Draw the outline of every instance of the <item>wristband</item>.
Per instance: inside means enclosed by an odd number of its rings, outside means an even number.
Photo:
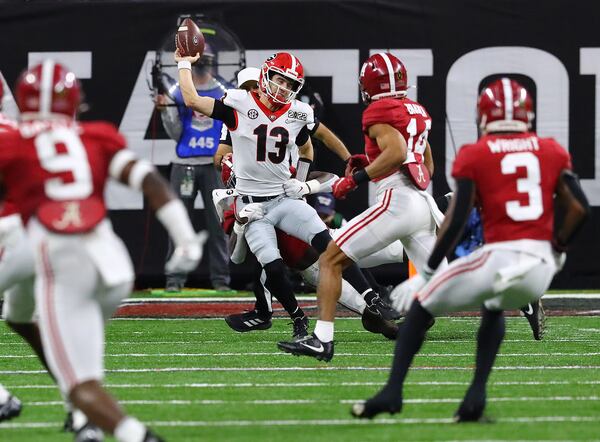
[[[356,184],[358,185],[364,182],[366,182],[370,181],[370,177],[369,176],[365,169],[361,169],[357,171],[352,175]]]
[[[319,192],[321,187],[321,183],[318,180],[314,179],[313,180],[307,181],[305,184],[307,185],[309,192],[309,194],[314,194]]]
[[[305,182],[308,176],[309,171],[311,163],[313,162],[309,159],[305,158],[299,158],[296,169],[296,178],[300,181]]]
[[[187,60],[180,60],[177,65],[178,69],[187,69],[191,70],[191,62]]]

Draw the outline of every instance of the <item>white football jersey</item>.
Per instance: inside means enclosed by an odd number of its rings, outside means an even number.
[[[236,111],[236,127],[230,129],[233,152],[233,166],[236,177],[236,190],[243,195],[269,196],[283,194],[282,184],[291,177],[289,169],[291,149],[297,149],[296,140],[303,128],[307,126],[306,131],[312,129],[315,123],[313,110],[308,104],[295,100],[272,113],[254,94],[238,89],[227,90],[227,92],[222,102]]]

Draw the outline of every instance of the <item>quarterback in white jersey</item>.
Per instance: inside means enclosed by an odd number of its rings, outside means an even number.
[[[289,154],[297,146],[299,157],[296,168],[296,180],[305,182],[313,156],[313,148],[309,133],[310,125],[314,124],[314,115],[309,105],[296,101],[295,97],[304,82],[303,66],[294,55],[284,52],[277,53],[267,59],[261,67],[258,92],[228,91],[222,103],[212,98],[199,96],[193,86],[191,74],[191,63],[198,61],[199,55],[182,57],[177,50],[174,57],[178,63],[180,88],[186,105],[209,117],[223,121],[231,133],[235,161],[236,189],[239,195],[236,199],[234,209],[237,219],[245,223],[245,239],[249,248],[263,267],[276,292],[293,295],[292,287],[285,277],[285,268],[278,248],[275,227],[311,245],[321,254],[332,239],[327,228],[314,209],[300,198],[289,197],[283,185],[291,179]],[[353,265],[344,270],[344,278],[364,297],[369,294],[369,307],[383,316],[381,300],[372,290],[357,265]],[[333,334],[333,324],[318,321],[315,330],[323,328],[322,335],[328,336]]]

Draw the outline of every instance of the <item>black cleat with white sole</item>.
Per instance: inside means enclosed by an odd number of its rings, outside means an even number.
[[[270,316],[261,314],[255,310],[244,313],[231,315],[224,318],[229,327],[234,330],[241,333],[259,330],[265,330],[271,328],[272,324]]]
[[[354,417],[364,419],[371,419],[381,413],[388,413],[392,415],[400,412],[402,408],[402,396],[397,394],[393,394],[384,389],[370,399],[364,402],[359,402],[354,404],[351,410],[351,413]]]
[[[0,404],[0,422],[5,420],[9,420],[20,415],[22,409],[22,405],[20,400],[13,396],[9,396],[8,400],[4,404]]]
[[[164,442],[166,441],[152,432],[153,431],[148,430],[147,431],[144,438],[142,442]]]
[[[400,319],[401,316],[400,313],[395,310],[379,296],[375,296],[370,302],[367,302],[367,308],[374,312],[378,312],[384,319],[389,320],[395,320]]]
[[[74,432],[74,442],[102,442],[105,440],[103,431],[98,427],[90,422],[89,422],[84,425],[78,430]]]
[[[299,340],[291,342],[279,342],[277,345],[279,349],[285,352],[290,353],[296,356],[310,356],[323,361],[328,362],[333,358],[334,352],[334,342],[322,342],[313,333]]]
[[[308,336],[308,332],[309,322],[308,318],[305,316],[297,317],[292,319],[293,333],[293,337],[292,335],[293,340],[299,340],[304,338]]]
[[[546,318],[541,299],[537,301],[532,303],[521,309],[521,311],[529,323],[532,330],[533,336],[535,340],[542,340],[545,333],[545,328]]]

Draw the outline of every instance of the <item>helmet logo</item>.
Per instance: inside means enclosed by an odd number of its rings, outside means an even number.
[[[258,118],[258,111],[255,109],[250,109],[247,114],[250,119],[254,119]]]

